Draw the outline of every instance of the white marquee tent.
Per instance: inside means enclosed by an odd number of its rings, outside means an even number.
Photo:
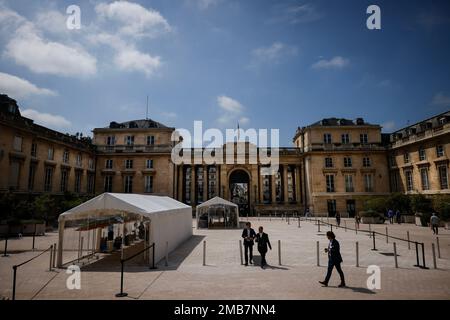
[[[207,228],[219,227],[230,228],[239,228],[239,214],[238,205],[234,203],[219,197],[215,197],[201,204],[196,207],[196,214],[197,228]]]
[[[71,221],[89,221],[89,219],[98,219],[112,217],[122,217],[126,219],[144,220],[149,222],[150,226],[149,233],[149,245],[155,242],[155,263],[164,257],[167,241],[169,245],[169,252],[173,250],[192,236],[192,209],[191,207],[169,197],[147,195],[131,194],[124,194],[104,193],[78,206],[67,211],[59,216],[59,234],[57,263],[59,267],[63,265],[64,235],[65,223]]]

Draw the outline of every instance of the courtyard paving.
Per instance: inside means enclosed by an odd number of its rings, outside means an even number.
[[[405,238],[408,230],[412,241],[425,242],[426,265],[429,269],[416,268],[416,255],[413,244],[409,250],[406,242],[396,240],[399,268],[395,268],[392,238],[387,243],[385,236],[376,236],[377,251],[372,251],[373,240],[365,233],[333,228],[340,243],[344,261],[343,266],[348,288],[337,288],[338,276],[334,273],[328,288],[321,287],[317,282],[323,279],[326,272],[327,255],[322,250],[327,246],[326,231],[330,230],[330,226],[321,226],[320,233],[315,222],[301,221],[300,228],[297,220],[284,221],[280,219],[267,219],[250,218],[254,228],[263,225],[270,238],[273,248],[267,255],[269,267],[263,271],[258,265],[244,266],[240,265],[239,242],[242,230],[194,230],[194,236],[170,254],[168,267],[162,260],[156,270],[150,270],[142,261],[126,266],[124,291],[130,295],[123,299],[339,299],[450,299],[450,230],[440,229],[439,237],[441,258],[437,258],[437,270],[433,266],[431,244],[437,242],[430,229],[407,224],[396,225],[372,225],[370,229],[384,234],[387,226],[389,235]],[[56,269],[48,272],[49,254],[45,254],[18,269],[16,299],[114,299],[120,284],[120,264],[117,256],[103,258],[81,268],[81,290],[67,290],[66,283],[68,276],[65,269]],[[0,257],[0,297],[12,297],[12,267],[35,256],[57,241],[57,232],[36,238],[35,252],[31,251],[31,237],[9,240],[8,247],[11,252],[9,257]],[[368,277],[367,270],[368,265],[378,265],[381,270],[381,289],[368,290],[366,283]],[[320,242],[320,267],[316,264],[316,241]],[[65,261],[76,256],[76,252],[68,250],[65,254]],[[206,241],[206,266],[203,266],[203,241]],[[356,241],[359,246],[359,267],[356,267]],[[278,239],[281,244],[281,266],[278,260]],[[353,220],[345,219],[345,225],[354,228]],[[259,262],[259,255],[255,252],[255,263]],[[368,225],[360,225],[364,229],[368,230]],[[0,250],[5,245],[0,240]]]

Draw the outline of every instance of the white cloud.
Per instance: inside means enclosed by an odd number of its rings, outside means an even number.
[[[299,5],[285,4],[278,4],[273,7],[274,14],[271,18],[266,21],[269,23],[287,23],[295,25],[295,24],[308,23],[319,20],[324,16],[316,8],[314,5],[307,3]]]
[[[243,108],[242,104],[236,100],[227,96],[223,95],[217,98],[217,100],[219,107],[228,112],[233,113],[238,113],[242,112]]]
[[[140,71],[144,73],[148,76],[152,75],[161,65],[161,60],[159,56],[153,57],[148,54],[139,51],[133,48],[130,48],[119,51],[115,57],[114,60],[119,69],[127,71]]]
[[[54,115],[47,113],[42,113],[36,110],[31,109],[27,109],[22,111],[21,112],[22,116],[32,119],[37,123],[44,126],[61,129],[62,128],[67,128],[71,126],[71,122],[69,121],[63,117],[58,115]]]
[[[250,119],[247,117],[242,117],[239,119],[239,123],[243,125],[245,125],[249,123]]]
[[[119,33],[133,37],[153,37],[161,33],[170,31],[171,27],[167,21],[159,12],[152,9],[147,9],[139,4],[125,1],[117,1],[107,4],[102,2],[95,7],[95,10],[99,16],[120,23]]]
[[[341,69],[349,65],[350,61],[347,59],[340,56],[336,56],[329,60],[324,59],[320,60],[312,65],[313,70],[314,69]]]
[[[443,94],[445,93],[439,92],[433,98],[431,103],[433,106],[442,107],[450,107],[450,96]]]
[[[18,99],[27,97],[31,95],[46,95],[53,96],[58,94],[50,89],[40,88],[26,80],[10,74],[0,72],[0,92],[7,94],[14,99]]]
[[[388,121],[386,122],[381,125],[383,129],[383,130],[388,131],[392,131],[397,127],[395,122],[393,121]]]
[[[49,41],[41,37],[32,23],[26,23],[19,28],[6,46],[5,55],[13,60],[18,64],[27,67],[35,73],[50,74],[62,76],[89,76],[96,73],[96,58],[91,55],[80,47],[76,48],[70,47],[61,43]]]
[[[37,27],[48,32],[52,34],[60,35],[67,34],[74,31],[68,29],[66,25],[67,16],[59,11],[53,10],[46,11],[38,12],[34,23]]]
[[[262,47],[252,50],[252,58],[251,66],[256,66],[261,64],[274,63],[279,63],[282,58],[288,56],[296,55],[298,51],[296,47],[286,45],[280,42],[274,42],[273,44],[267,47]]]

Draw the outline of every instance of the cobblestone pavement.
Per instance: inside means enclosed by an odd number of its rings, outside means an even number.
[[[337,288],[338,276],[334,273],[328,288],[321,287],[317,281],[323,280],[326,270],[327,257],[323,250],[327,245],[325,234],[331,227],[322,225],[319,233],[317,223],[302,221],[298,227],[298,220],[283,221],[279,219],[263,219],[251,218],[254,229],[263,224],[274,249],[267,254],[269,267],[263,271],[258,265],[242,266],[240,262],[239,243],[241,230],[194,230],[194,236],[169,255],[169,265],[165,266],[164,261],[160,262],[156,270],[151,270],[141,261],[131,263],[125,267],[124,290],[130,295],[126,299],[419,299],[450,299],[450,231],[441,229],[439,239],[441,258],[436,259],[438,269],[434,269],[431,244],[437,242],[430,229],[407,224],[370,226],[371,230],[385,234],[387,226],[389,235],[406,239],[406,234],[409,230],[411,241],[424,242],[426,266],[430,269],[416,268],[416,253],[414,243],[409,250],[406,241],[388,239],[380,234],[375,237],[377,251],[373,251],[373,240],[368,234],[334,227],[344,260],[343,266],[348,288]],[[65,269],[55,269],[49,272],[49,253],[43,255],[18,269],[16,299],[114,299],[120,288],[120,266],[118,254],[101,258],[82,268],[81,279],[81,290],[68,290],[66,286],[68,276]],[[12,297],[12,266],[32,258],[57,241],[57,232],[36,238],[36,251],[31,251],[31,238],[9,240],[8,246],[11,252],[9,257],[0,257],[0,297]],[[368,278],[367,269],[368,265],[378,265],[381,271],[381,290],[368,290],[366,283]],[[392,241],[396,242],[399,268],[395,268]],[[65,253],[65,262],[76,257],[76,252],[69,251]],[[317,266],[316,241],[320,244],[320,266]],[[203,266],[203,241],[206,241],[206,266]],[[359,248],[359,267],[356,267],[356,241]],[[354,227],[354,220],[344,219],[346,227]],[[278,239],[281,247],[281,266],[278,260]],[[259,263],[259,255],[255,251],[255,263]],[[368,230],[368,225],[361,225],[362,229]],[[4,241],[0,241],[0,248],[4,248]],[[423,264],[420,245],[420,263]]]

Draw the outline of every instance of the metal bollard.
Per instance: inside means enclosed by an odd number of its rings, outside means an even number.
[[[320,221],[318,221],[318,231],[320,234]]]
[[[369,222],[369,238],[370,238],[372,234],[371,229],[371,225]]]
[[[169,245],[167,240],[166,242],[165,255],[165,266],[167,267],[169,264],[168,258],[169,252],[168,253],[169,249]]]
[[[432,243],[432,247],[433,263],[434,269],[437,269],[437,263],[436,258],[435,245],[436,244]]]
[[[49,267],[49,271],[52,271],[53,257],[53,245],[51,245],[50,248],[50,252]]]
[[[356,249],[355,247],[356,251],[356,267],[359,267],[359,245],[357,241],[356,243]]]
[[[419,257],[418,248],[418,242],[415,242],[416,258],[416,265],[413,265],[416,267],[420,267]]]
[[[301,220],[299,216],[298,218],[298,228],[302,227],[301,226],[301,221],[300,223]]]
[[[425,258],[425,254],[424,243],[420,244],[422,245],[422,252],[423,264],[422,268],[424,269],[428,269],[426,266]]]
[[[373,232],[372,235],[373,242],[373,246],[372,251],[377,251],[376,246],[376,241],[375,232]]]
[[[281,260],[281,240],[278,240],[278,257],[280,267],[282,265]]]
[[[355,234],[359,233],[358,232],[358,227],[356,221],[355,223]]]
[[[436,237],[437,248],[438,258],[441,259],[440,245],[439,241],[439,237]]]
[[[388,227],[386,227],[386,243],[388,243]]]
[[[347,231],[346,221],[344,219],[344,227],[346,233]]]
[[[243,265],[244,264],[243,259],[243,253],[242,244],[242,240],[239,240],[239,245],[240,257],[241,265]]]
[[[394,252],[395,264],[395,268],[398,268],[398,264],[397,253],[396,244],[394,241],[393,246]]]
[[[56,268],[56,259],[57,247],[56,243],[54,243],[53,248],[53,259],[52,264],[53,268]]]
[[[290,225],[290,217],[288,215],[287,218],[288,225]]]
[[[319,253],[320,249],[320,245],[318,240],[316,243],[317,251],[317,266],[320,266],[320,251]]]
[[[206,239],[203,243],[203,266],[206,266]]]
[[[410,250],[411,249],[410,244],[410,235],[409,231],[407,231],[407,235],[408,245],[408,250]]]

